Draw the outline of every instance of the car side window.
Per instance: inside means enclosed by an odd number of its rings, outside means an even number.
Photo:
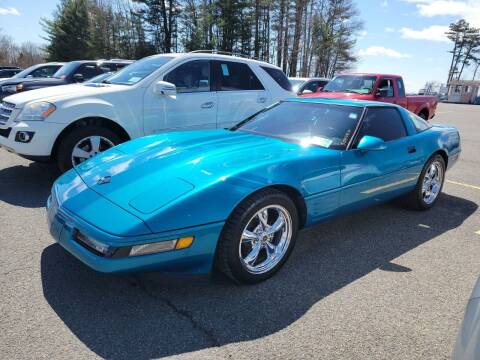
[[[247,64],[227,61],[218,61],[219,86],[221,91],[255,90],[264,90],[264,88],[260,81]]]
[[[313,81],[311,82],[306,84],[302,90],[303,93],[306,90],[308,90],[312,92],[312,93],[316,92],[319,86],[319,81]]]
[[[79,74],[83,75],[84,82],[86,80],[87,80],[104,72],[101,68],[97,67],[96,64],[83,64],[73,73],[75,74]]]
[[[403,97],[405,97],[405,90],[404,86],[403,81],[401,78],[397,78],[397,82],[398,96]]]
[[[35,70],[31,73],[31,76],[35,78],[47,78],[52,76],[59,68],[60,67],[48,66],[44,66],[46,67],[42,67]]]
[[[395,140],[407,136],[406,128],[398,110],[388,107],[382,108],[369,108],[364,118],[357,138],[357,142],[364,136],[374,136],[386,141],[384,142]]]
[[[430,128],[431,126],[428,122],[423,119],[415,114],[411,112],[409,112],[409,116],[417,132],[421,132]]]
[[[382,97],[394,97],[393,81],[390,79],[382,79],[378,87],[378,91],[380,91]]]
[[[164,77],[164,81],[169,82],[175,85],[178,93],[206,92],[211,91],[211,74],[210,67],[211,62],[208,60],[195,60],[183,64],[179,66],[166,75]]]

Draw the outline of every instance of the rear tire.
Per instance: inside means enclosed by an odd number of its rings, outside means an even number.
[[[298,212],[294,203],[287,195],[282,192],[268,189],[257,193],[243,201],[233,212],[225,224],[221,234],[217,248],[216,260],[215,264],[218,269],[237,283],[253,284],[266,280],[279,270],[288,258],[294,246],[298,229]]]
[[[121,139],[111,130],[97,125],[88,125],[74,129],[61,139],[56,155],[57,166],[62,173],[67,171],[79,163],[103,151],[120,143],[121,143]],[[73,153],[75,149],[79,155],[80,154],[86,158],[74,157]]]
[[[438,154],[435,154],[427,161],[420,175],[415,188],[407,197],[407,204],[412,208],[416,210],[427,210],[434,206],[443,188],[446,167],[445,162],[442,156]]]

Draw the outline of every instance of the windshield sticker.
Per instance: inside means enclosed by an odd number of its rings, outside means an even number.
[[[358,115],[355,113],[350,113],[349,116],[350,119],[355,119],[353,120],[357,119]]]

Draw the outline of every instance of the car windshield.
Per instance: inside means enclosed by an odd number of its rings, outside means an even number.
[[[294,101],[285,101],[264,110],[253,117],[231,129],[273,137],[295,142],[305,146],[312,145],[333,149],[345,149],[348,144],[361,117],[363,111],[363,107],[317,103],[313,103]]]
[[[327,92],[348,92],[362,94],[367,94],[371,93],[373,87],[376,81],[376,76],[348,75],[339,75],[332,80],[324,87],[322,91]]]
[[[61,67],[59,70],[56,71],[52,77],[55,78],[60,79],[64,79],[71,74],[71,72],[75,70],[77,68],[78,64],[77,62],[69,62]]]
[[[113,84],[132,85],[137,83],[161,67],[174,58],[175,57],[169,56],[156,56],[142,59],[126,67],[118,72],[110,78],[104,82]]]
[[[292,90],[296,92],[300,87],[300,86],[306,82],[307,81],[303,79],[299,79],[291,78],[289,80],[292,86]]]
[[[36,69],[37,67],[35,64],[34,66],[28,67],[28,68],[23,70],[12,77],[13,78],[24,78],[29,75],[32,71]]]

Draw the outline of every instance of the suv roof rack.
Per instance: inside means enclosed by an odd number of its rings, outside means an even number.
[[[246,55],[239,53],[237,53],[225,51],[213,49],[205,49],[203,50],[196,50],[188,52],[190,53],[205,53],[210,54],[225,55],[243,58],[260,61],[259,59]]]

